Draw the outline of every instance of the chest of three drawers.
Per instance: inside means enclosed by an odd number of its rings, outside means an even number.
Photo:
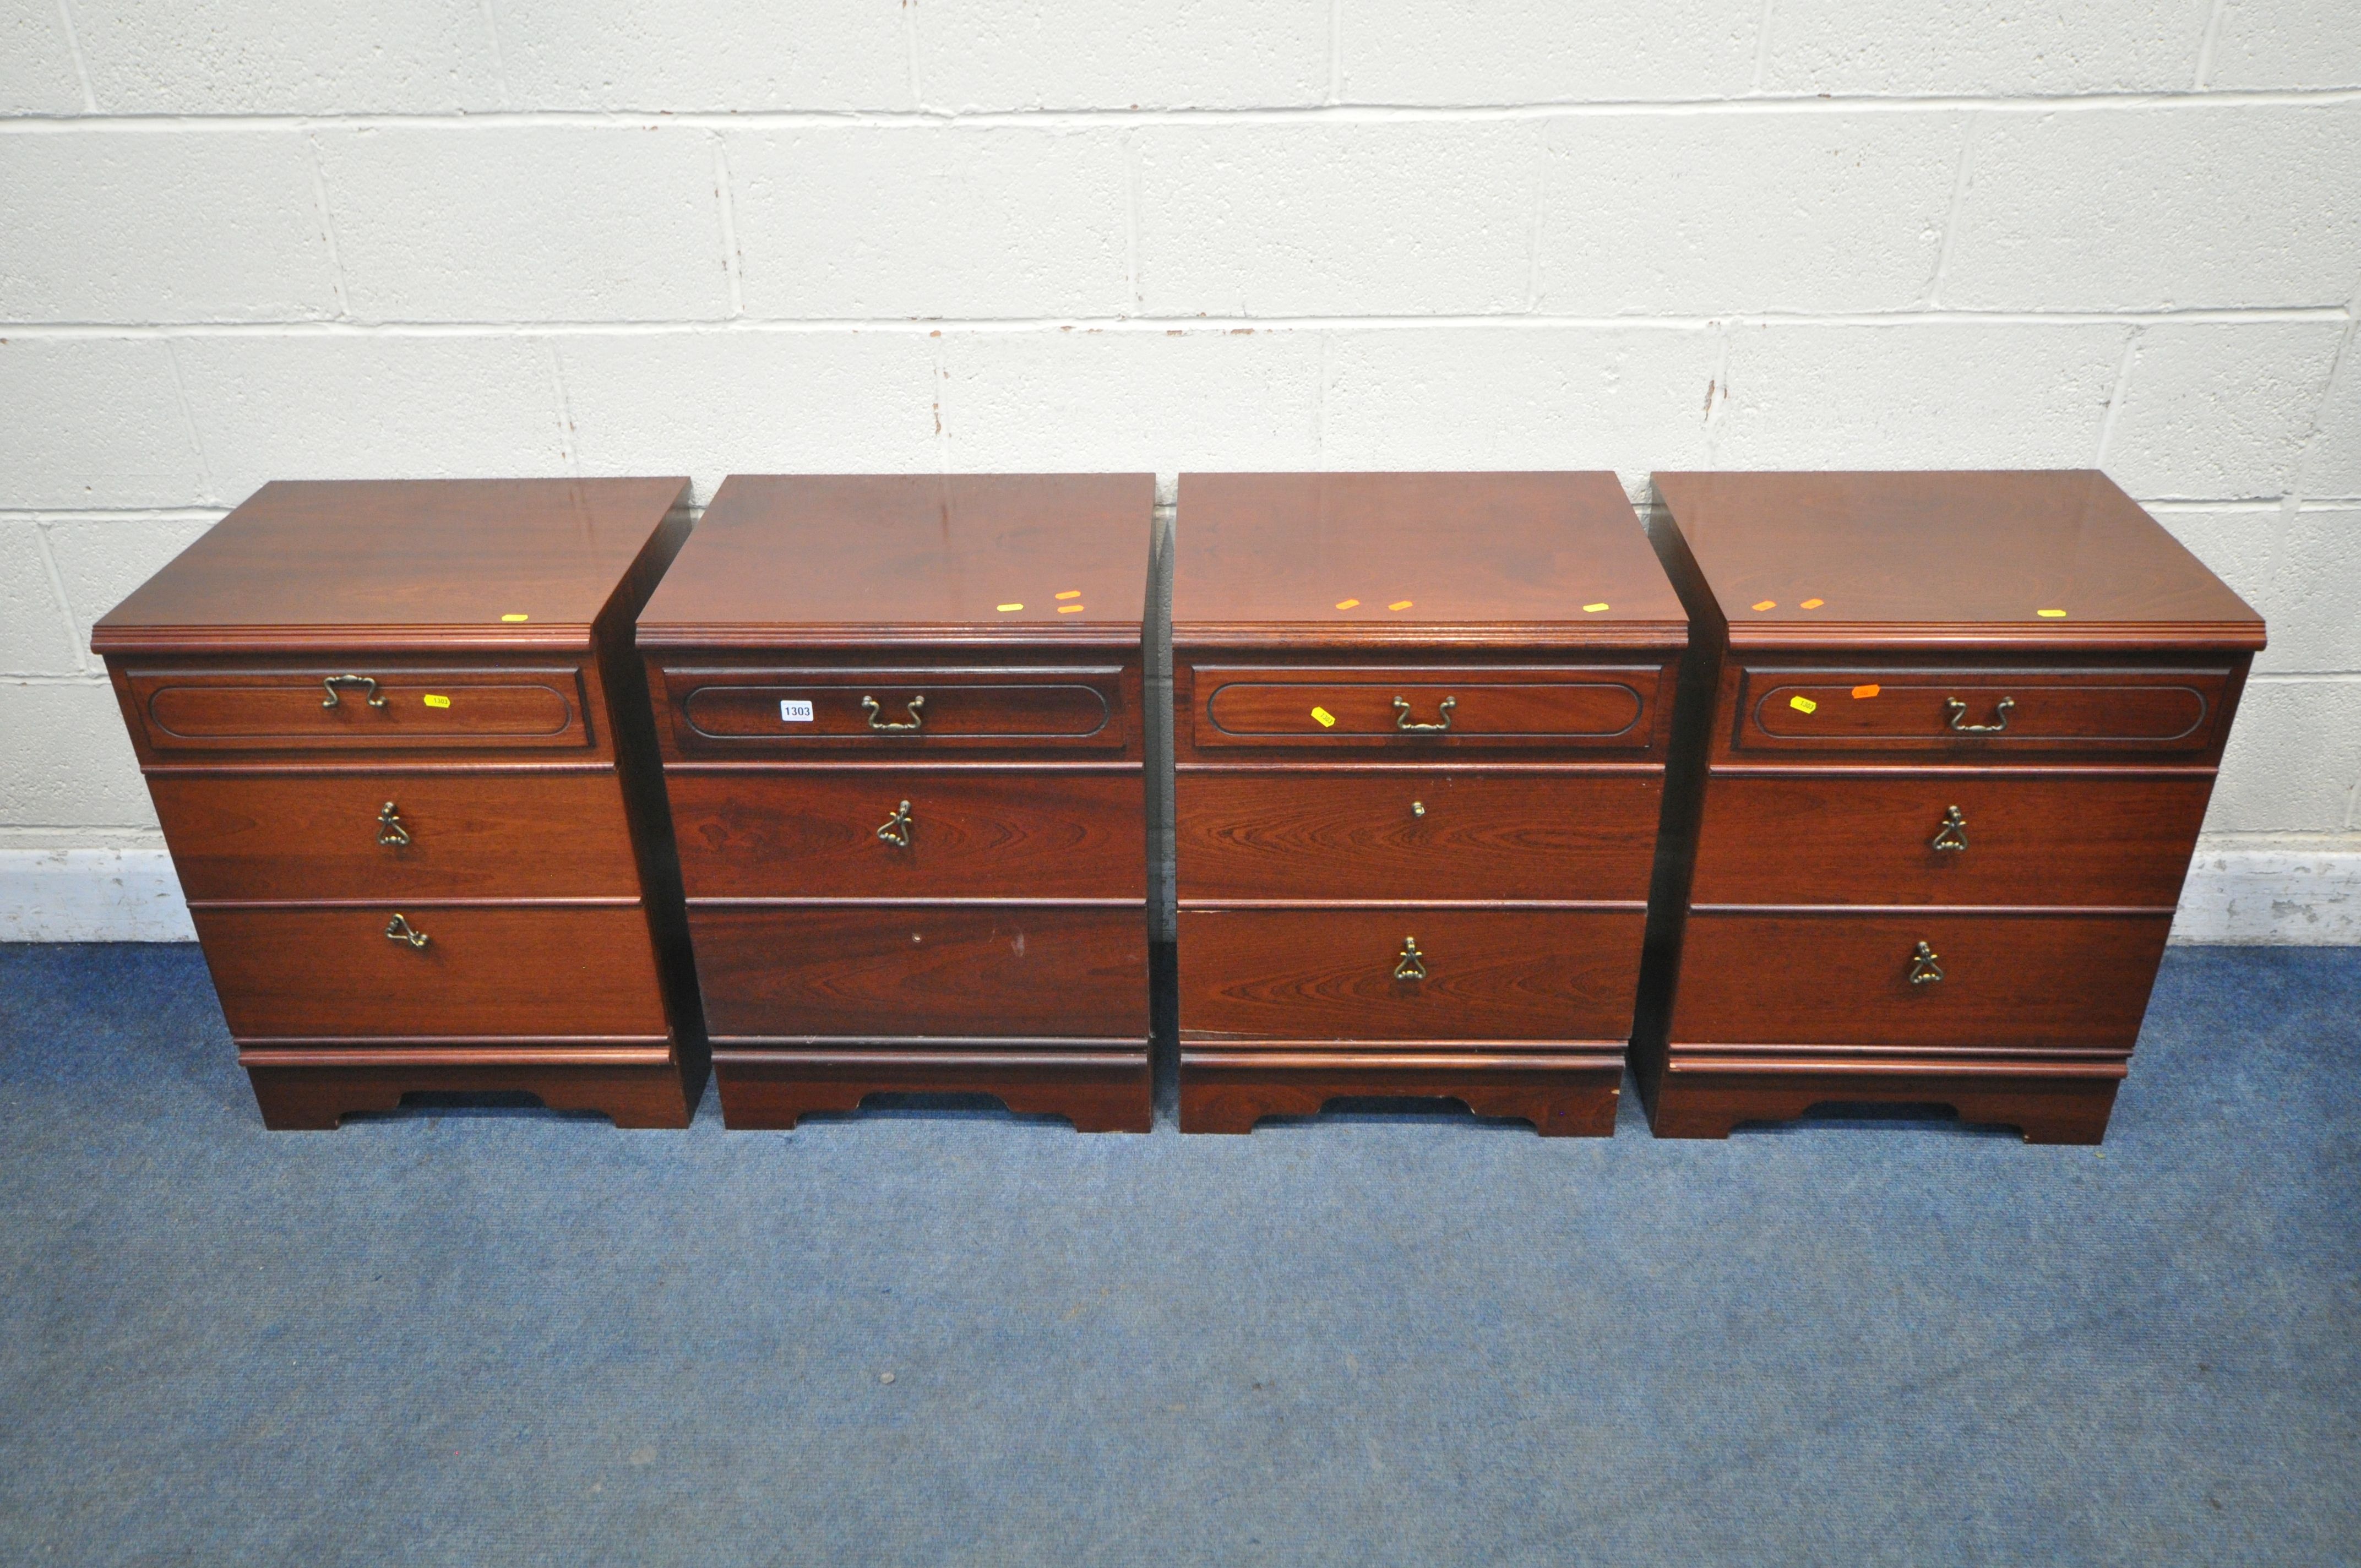
[[[1544,1134],[1611,1133],[1633,1010],[1675,674],[1686,623],[1618,483],[1606,474],[1184,476],[1180,483],[1173,613],[1181,1126],[1188,1131],[1245,1133],[1265,1114],[1311,1114],[1339,1096],[1456,1098],[1479,1113],[1528,1118]]]
[[[259,492],[97,624],[93,645],[104,654],[243,1066],[269,1127],[332,1127],[348,1112],[390,1108],[413,1091],[524,1091],[555,1106],[602,1111],[624,1125],[686,1126],[706,1072],[643,690],[630,648],[631,620],[686,533],[684,480],[274,484]]]
[[[2261,620],[2103,477],[2093,473],[1659,475],[1656,541],[1697,625],[1698,653],[1675,760],[1666,874],[1659,882],[1634,1066],[1659,1135],[1720,1137],[1740,1121],[1788,1118],[1827,1102],[1934,1103],[2042,1141],[2097,1142],[2125,1074],[2251,656],[2263,641]]]
[[[1064,1114],[1083,1131],[1149,1128],[1146,812],[1141,642],[1153,497],[1151,476],[730,477],[639,621],[725,1121],[732,1127],[792,1127],[806,1113],[851,1110],[875,1092],[982,1093],[1018,1112]]]

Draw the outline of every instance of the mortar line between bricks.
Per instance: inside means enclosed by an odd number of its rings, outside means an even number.
[[[368,129],[489,129],[544,126],[730,129],[754,127],[900,126],[1049,129],[1113,125],[1433,123],[1594,117],[1922,113],[1966,110],[2037,115],[2135,108],[2193,109],[2284,106],[2327,106],[2361,102],[2361,87],[2191,92],[2177,90],[2075,94],[1801,96],[1444,104],[1325,104],[1243,108],[1135,108],[963,110],[783,110],[717,111],[533,110],[204,115],[22,114],[0,117],[0,135],[302,128],[330,126]]]
[[[1160,315],[1008,317],[664,318],[610,320],[188,322],[176,323],[0,323],[0,340],[381,336],[449,337],[752,333],[798,334],[922,333],[1014,334],[1075,331],[1168,335],[1190,332],[1246,335],[1258,332],[1574,329],[1697,332],[1732,326],[2089,325],[2218,324],[2318,322],[2352,323],[2353,307],[2341,305],[2221,307],[2150,311],[2014,311],[1913,308],[1850,313],[1729,312],[1691,314],[1594,316],[1527,313],[1407,315],[1270,316]]]

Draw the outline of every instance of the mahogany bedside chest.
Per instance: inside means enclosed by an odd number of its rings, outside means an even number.
[[[1699,631],[1691,687],[1685,690],[1634,1067],[1658,1135],[1724,1137],[1737,1121],[1789,1118],[1821,1102],[1945,1103],[1969,1122],[2012,1124],[2031,1142],[2099,1142],[2125,1073],[2248,665],[2265,640],[2261,619],[2099,472],[1659,474],[1653,538]]]
[[[555,1107],[598,1110],[624,1126],[686,1126],[707,1070],[642,678],[631,652],[631,619],[688,531],[682,478],[270,484],[257,493],[97,623],[91,641],[106,663],[227,1020],[269,1127],[333,1128],[346,1113],[394,1107],[409,1091],[525,1091]]]
[[[1478,1113],[1530,1118],[1543,1134],[1610,1135],[1631,1025],[1685,616],[1617,479],[1607,473],[1185,475],[1179,491],[1173,608],[1181,1127],[1244,1134],[1264,1114],[1316,1113],[1334,1096],[1457,1098]]]
[[[812,1111],[852,1110],[873,1091],[986,1092],[1017,1112],[1062,1113],[1081,1130],[1148,1130],[1150,1114],[1142,640],[1154,499],[1152,476],[730,477],[718,490],[695,536],[639,620],[725,1121],[730,1127],[786,1128]]]

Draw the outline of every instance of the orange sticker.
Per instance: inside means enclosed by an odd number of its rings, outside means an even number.
[[[2067,617],[2067,611],[2062,609],[2043,609],[2036,611],[2039,617],[2047,619],[2062,619]]]
[[[423,697],[424,706],[435,708],[450,708],[452,700],[446,696],[429,694]]]
[[[1874,697],[1881,694],[1881,685],[1872,683],[1854,686],[1851,690],[1852,698],[1862,699]]]
[[[1814,598],[1801,601],[1800,609],[1810,609],[1819,608],[1827,602],[1822,598]]]
[[[1405,599],[1392,603],[1388,607],[1390,610],[1399,611],[1411,608],[1412,600]]]
[[[1311,716],[1324,728],[1333,727],[1336,721],[1334,716],[1323,707],[1315,706],[1311,710]]]
[[[1334,608],[1340,610],[1349,609],[1357,607],[1362,602],[1356,598],[1346,598],[1337,602]]]
[[[1080,604],[1060,605],[1057,611],[1061,614],[1083,612],[1085,607]]]
[[[1585,604],[1582,608],[1586,613],[1596,613],[1607,610],[1611,607],[1606,602]]]
[[[1082,597],[1081,590],[1068,590],[1056,593],[1055,598],[1060,600],[1076,599]]]
[[[1799,695],[1790,697],[1789,706],[1795,710],[1806,714],[1815,713],[1817,704],[1812,699]]]
[[[1752,608],[1756,611],[1765,611],[1775,608],[1775,601],[1766,599],[1756,603]]]
[[[1020,611],[1025,608],[1021,601],[998,604],[995,609],[1002,613]]]

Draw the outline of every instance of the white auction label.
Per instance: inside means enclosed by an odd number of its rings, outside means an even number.
[[[811,722],[815,718],[813,703],[809,700],[784,700],[780,701],[780,718],[783,722]]]

